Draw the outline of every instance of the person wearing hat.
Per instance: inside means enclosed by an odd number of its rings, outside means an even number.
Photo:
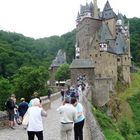
[[[61,126],[60,130],[61,136],[61,140],[72,140],[72,132],[74,125],[75,120],[76,122],[77,117],[77,113],[75,108],[71,103],[70,99],[71,99],[70,97],[66,97],[64,100],[63,105],[60,106],[57,110],[60,114],[60,120]]]
[[[26,112],[28,108],[28,104],[25,100],[25,98],[21,98],[20,100],[21,102],[18,107],[19,116],[21,117],[21,121],[22,120],[24,115]]]
[[[6,109],[8,114],[9,120],[9,125],[11,129],[15,129],[14,126],[15,124],[14,120],[15,114],[14,110],[16,106],[15,103],[16,98],[15,94],[11,94],[11,96],[7,99],[6,104]]]

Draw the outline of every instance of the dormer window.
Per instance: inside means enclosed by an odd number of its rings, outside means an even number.
[[[100,45],[100,51],[107,51],[107,44],[105,43],[100,43],[99,47]]]

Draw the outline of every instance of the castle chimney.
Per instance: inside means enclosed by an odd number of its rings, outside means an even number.
[[[93,16],[96,20],[97,19],[99,18],[98,13],[98,11],[97,0],[93,0],[94,3]]]

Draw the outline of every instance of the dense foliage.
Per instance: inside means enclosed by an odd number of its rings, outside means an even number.
[[[140,139],[140,110],[139,112],[140,104],[140,90],[137,94],[132,97],[128,99],[129,104],[130,104],[132,109],[134,113],[133,118],[135,123],[136,131],[136,132],[139,136]]]
[[[26,37],[20,34],[1,31],[0,32],[0,75],[4,77],[9,77],[16,73],[19,68],[23,66],[30,66],[37,67],[41,65],[42,66],[49,67],[56,54],[59,49],[66,51],[67,61],[67,62],[71,63],[71,62],[74,57],[74,53],[75,35],[75,30],[73,31],[68,33],[61,36],[62,37],[57,36],[53,36],[46,38],[38,39],[36,40],[32,38]]]
[[[130,20],[129,18],[130,26],[130,32],[131,46],[131,51],[133,60],[139,67],[140,65],[140,18],[131,18]]]
[[[18,73],[14,75],[11,79],[11,80],[13,84],[14,92],[19,97],[17,98],[25,97],[27,100],[30,99],[34,91],[37,91],[42,94],[40,95],[45,95],[47,90],[45,92],[46,86],[46,84],[49,77],[49,73],[48,72],[45,68],[46,67],[41,67],[33,69],[35,68],[31,67],[21,67],[18,72]]]
[[[67,81],[65,80],[70,79],[70,69],[68,64],[64,64],[60,66],[57,70],[55,74],[55,79],[58,81]]]

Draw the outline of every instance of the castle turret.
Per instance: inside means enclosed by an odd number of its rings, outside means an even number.
[[[117,17],[110,5],[109,1],[107,1],[104,7],[102,14],[102,18],[108,26],[111,33],[114,39],[116,38],[116,27]]]

